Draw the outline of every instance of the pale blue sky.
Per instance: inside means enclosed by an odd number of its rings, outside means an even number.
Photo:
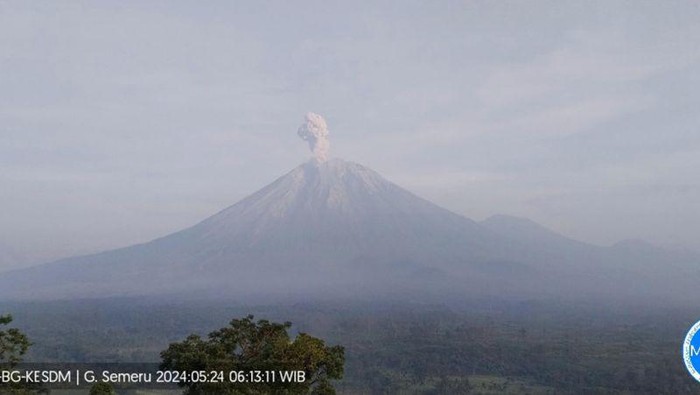
[[[700,4],[694,1],[455,2],[405,1],[373,2],[289,1],[211,2],[0,2],[0,244],[33,262],[140,242],[186,227],[253,192],[309,157],[308,146],[295,135],[307,110],[325,115],[330,129],[331,155],[363,163],[411,191],[477,221],[497,212],[525,216],[572,237],[603,245],[631,237],[700,249],[700,92]],[[8,257],[0,269],[14,263]]]

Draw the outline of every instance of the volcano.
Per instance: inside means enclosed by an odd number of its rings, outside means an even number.
[[[479,223],[437,206],[388,181],[372,170],[353,162],[334,159],[327,161],[310,160],[248,197],[191,227],[146,243],[96,254],[66,259],[26,269],[0,274],[0,297],[7,299],[39,298],[44,299],[147,295],[173,295],[194,294],[216,296],[322,294],[369,295],[403,294],[514,295],[568,295],[582,293],[618,292],[622,283],[630,294],[659,288],[658,273],[660,269],[668,277],[669,264],[686,263],[697,258],[662,254],[653,261],[639,264],[639,254],[627,253],[616,247],[599,247],[565,238],[530,221],[500,215]]]
[[[344,287],[388,286],[400,279],[427,277],[446,277],[450,271],[462,272],[472,263],[483,262],[497,255],[498,236],[474,222],[424,200],[388,181],[375,172],[358,164],[337,159],[321,162],[312,159],[241,201],[189,228],[147,243],[97,254],[67,259],[37,267],[10,273],[0,277],[1,294],[47,297],[74,297],[163,293],[205,290],[225,293],[295,291]]]

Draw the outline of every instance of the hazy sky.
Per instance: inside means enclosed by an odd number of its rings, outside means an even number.
[[[631,237],[700,249],[700,3],[693,1],[535,1],[499,2],[399,1],[172,2],[0,2],[0,246],[0,270],[21,261],[37,261],[146,241],[190,225],[241,199],[307,159],[311,153],[295,133],[307,110],[325,115],[330,131],[331,155],[366,164],[400,185],[451,210],[477,220],[499,212],[525,216],[572,237],[603,245]]]

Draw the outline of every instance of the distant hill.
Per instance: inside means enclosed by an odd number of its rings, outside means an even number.
[[[6,271],[4,270],[14,269],[20,266],[25,264],[28,260],[27,258],[12,248],[7,245],[0,243],[0,271]]]

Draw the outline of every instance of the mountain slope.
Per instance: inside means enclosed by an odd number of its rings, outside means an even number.
[[[92,255],[68,259],[0,276],[0,297],[72,297],[147,294],[217,289],[222,292],[263,292],[284,289],[289,291],[341,285],[381,286],[400,277],[415,278],[429,272],[434,277],[448,278],[447,272],[456,270],[466,275],[471,264],[474,268],[501,255],[502,239],[472,221],[437,206],[387,181],[376,173],[360,165],[336,159],[322,163],[314,161],[303,164],[252,195],[192,227],[148,243]]]
[[[32,268],[0,274],[0,298],[67,298],[136,295],[177,295],[197,293],[212,296],[319,294],[346,295],[429,294],[441,296],[497,295],[501,297],[550,297],[615,294],[621,286],[632,293],[642,289],[668,291],[668,283],[676,274],[660,278],[654,262],[636,265],[637,254],[617,248],[597,247],[565,238],[528,220],[500,216],[478,223],[439,207],[387,181],[373,171],[355,163],[335,159],[325,162],[310,161],[298,167],[252,195],[189,228],[147,243],[91,255],[66,259]],[[665,259],[653,258],[666,264],[678,259],[662,254]],[[680,266],[674,273],[687,272],[687,266]]]

